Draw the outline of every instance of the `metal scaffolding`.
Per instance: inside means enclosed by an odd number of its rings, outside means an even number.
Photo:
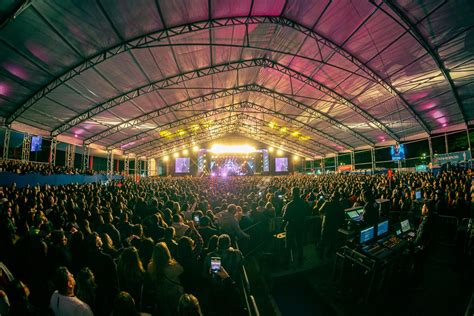
[[[90,149],[88,145],[83,144],[82,161],[82,168],[83,170],[87,170],[89,167],[90,153]]]
[[[350,158],[352,169],[353,170],[355,170],[355,153],[356,152],[352,151],[350,153]]]
[[[5,131],[4,139],[3,150],[3,159],[8,159],[9,150],[10,136],[11,131],[8,127]]]
[[[50,152],[49,159],[49,163],[51,166],[55,166],[56,162],[56,158],[57,142],[57,138],[55,137],[53,137],[51,141]]]
[[[429,152],[430,156],[430,162],[434,161],[433,160],[434,156],[432,145],[432,138],[430,137],[428,137]],[[469,136],[468,134],[468,138],[469,140]]]
[[[128,153],[125,157],[124,164],[124,172],[125,176],[129,176],[130,166],[130,156]]]
[[[113,159],[113,152],[114,151],[111,150],[107,151],[107,174],[108,180],[110,180],[112,179],[113,171],[113,164],[114,160]]]
[[[24,134],[23,142],[22,147],[22,153],[21,160],[24,161],[29,161],[31,148],[31,135],[28,134]]]
[[[72,144],[67,144],[66,150],[65,165],[68,168],[74,168],[75,154],[75,149],[76,146]]]
[[[148,157],[145,157],[145,159],[143,165],[144,171],[143,169],[143,174],[147,177],[149,174],[148,169],[149,165],[149,161]]]
[[[138,181],[139,177],[139,164],[140,162],[137,156],[135,156],[134,161],[134,177],[135,181]]]
[[[373,146],[370,151],[371,153],[371,165],[372,173],[374,173],[376,166],[375,153],[375,149]]]

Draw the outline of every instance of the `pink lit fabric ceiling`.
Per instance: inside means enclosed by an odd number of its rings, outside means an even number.
[[[108,0],[90,1],[51,1],[26,1],[14,18],[9,18],[7,10],[17,1],[3,1],[0,35],[0,114],[7,124],[19,122],[48,131],[53,137],[61,134],[78,137],[88,144],[93,143],[146,156],[160,155],[178,145],[188,146],[193,142],[202,142],[231,133],[249,135],[267,144],[283,145],[309,157],[375,144],[387,140],[400,140],[411,135],[430,132],[444,126],[468,122],[474,119],[474,1],[431,1],[214,0],[124,1]]]

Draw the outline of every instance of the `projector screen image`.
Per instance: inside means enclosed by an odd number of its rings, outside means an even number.
[[[175,165],[175,173],[189,173],[190,171],[190,158],[176,158]]]
[[[37,152],[41,151],[42,141],[42,137],[40,136],[32,136],[31,139],[31,152]]]
[[[405,158],[405,148],[403,144],[399,144],[401,145],[391,146],[391,154],[392,160],[404,160]]]
[[[275,172],[288,172],[288,158],[275,158]]]

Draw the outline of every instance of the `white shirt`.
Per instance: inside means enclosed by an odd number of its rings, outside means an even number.
[[[175,229],[176,235],[176,237],[180,237],[184,236],[186,232],[190,227],[187,225],[181,222],[178,223],[174,222],[173,224],[172,222],[172,227],[176,228]]]
[[[76,297],[75,296],[71,297],[62,295],[56,291],[52,294],[50,302],[50,306],[55,316],[93,316],[93,312],[88,305]]]

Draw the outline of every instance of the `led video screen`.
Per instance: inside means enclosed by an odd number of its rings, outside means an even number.
[[[31,152],[37,152],[41,151],[42,143],[42,137],[40,136],[32,136],[31,139]]]
[[[403,144],[399,144],[401,145],[391,146],[391,154],[392,160],[404,160],[405,158],[405,148]]]
[[[288,158],[275,158],[275,172],[288,172]]]
[[[190,158],[176,158],[175,165],[175,173],[189,173],[190,171]]]

